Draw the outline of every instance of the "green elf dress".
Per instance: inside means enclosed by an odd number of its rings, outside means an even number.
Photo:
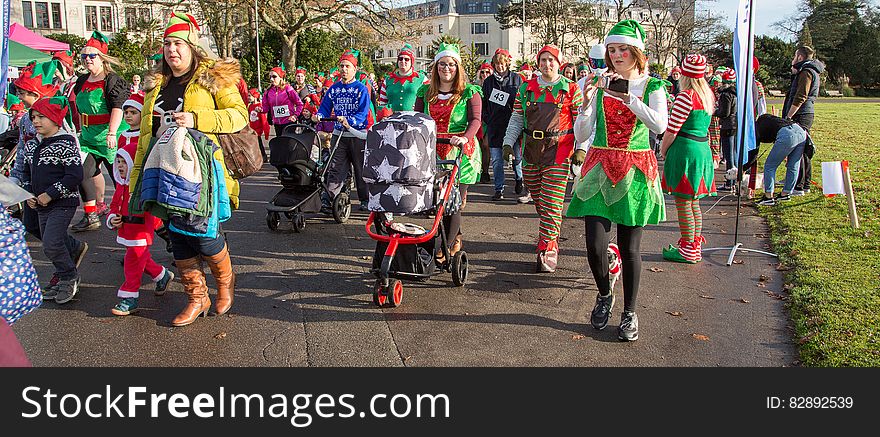
[[[106,79],[93,82],[85,80],[80,80],[75,87],[76,95],[75,100],[77,112],[80,116],[80,134],[79,138],[81,150],[98,158],[102,158],[111,164],[115,158],[116,150],[108,149],[106,139],[109,131],[110,115],[111,111],[107,100],[111,98],[117,100],[121,99],[116,94],[124,94],[123,103],[128,94],[128,90],[123,80],[116,75],[108,75]],[[130,128],[123,119],[117,130],[117,138]],[[117,90],[118,86],[123,88]]]
[[[436,124],[438,138],[449,138],[453,136],[462,136],[468,128],[467,108],[469,100],[477,94],[482,98],[482,89],[478,86],[469,83],[454,106],[449,104],[449,100],[437,98],[435,102],[424,101],[424,112],[433,118]],[[461,184],[467,185],[476,183],[482,170],[482,157],[478,139],[475,137],[462,147],[464,152],[459,172]],[[438,159],[455,159],[462,149],[446,144],[437,144]],[[417,90],[416,97],[423,99],[430,85],[424,84]]]
[[[381,112],[385,115],[390,112],[409,111],[413,110],[418,91],[426,80],[426,76],[422,72],[413,71],[409,76],[399,76],[395,70],[385,79],[379,96],[378,103]]]
[[[661,184],[663,191],[674,196],[689,199],[696,199],[717,194],[714,182],[714,169],[709,141],[708,131],[712,115],[704,109],[703,104],[698,95],[692,90],[687,90],[680,93],[677,100],[688,100],[692,106],[690,111],[667,152]],[[687,99],[681,94],[687,94]]]
[[[660,184],[657,161],[649,142],[649,129],[624,103],[613,97],[604,95],[604,90],[599,89],[595,98],[596,112],[595,137],[581,169],[581,177],[576,186],[567,213],[568,217],[598,216],[626,226],[644,226],[648,224],[657,224],[666,219],[664,200]],[[647,76],[641,98],[645,105],[649,105],[649,95],[662,89],[664,104],[666,99],[665,81]],[[635,80],[630,82],[631,93],[635,91]]]

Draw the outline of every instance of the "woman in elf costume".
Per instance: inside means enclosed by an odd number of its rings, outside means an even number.
[[[481,126],[482,98],[482,89],[468,82],[467,75],[462,66],[459,46],[453,44],[440,44],[431,69],[431,81],[418,89],[415,104],[415,110],[430,115],[435,121],[439,138],[449,138],[452,144],[437,144],[438,159],[455,159],[459,153],[463,153],[459,170],[460,183],[459,188],[463,202],[462,208],[453,215],[444,218],[450,246],[450,256],[462,249],[461,224],[461,211],[465,206],[468,185],[474,184],[478,180],[481,170],[481,152],[476,135]]]
[[[80,222],[70,228],[75,232],[97,230],[100,226],[99,215],[107,213],[109,209],[104,202],[105,181],[100,169],[101,163],[112,175],[112,163],[115,158],[118,136],[130,128],[123,120],[122,106],[130,94],[128,84],[113,71],[113,65],[121,65],[119,61],[107,54],[109,49],[107,37],[98,31],[94,31],[86,46],[81,50],[81,59],[88,72],[78,78],[73,88],[76,109],[80,116],[80,148],[86,155],[83,164],[84,177],[81,189],[85,214]]]
[[[541,75],[525,82],[519,87],[503,144],[505,148],[511,148],[522,134],[523,173],[526,185],[535,203],[535,207],[540,219],[536,268],[537,272],[555,272],[558,260],[558,241],[562,220],[562,212],[569,171],[569,160],[574,149],[575,136],[573,129],[578,107],[582,105],[582,94],[576,83],[560,75],[561,51],[555,45],[546,45],[538,53],[537,60]]]
[[[575,125],[578,148],[573,157],[574,164],[582,164],[581,175],[567,213],[568,217],[584,217],[588,261],[599,292],[591,316],[591,324],[598,330],[606,328],[614,301],[610,282],[607,250],[612,222],[617,224],[618,245],[621,251],[624,294],[624,310],[618,332],[619,340],[632,341],[638,339],[638,321],[635,312],[641,269],[640,246],[643,226],[665,220],[664,202],[655,154],[650,148],[649,135],[665,131],[668,122],[666,82],[647,75],[645,51],[645,30],[635,20],[624,20],[614,26],[605,38],[607,71],[604,76],[588,81],[584,91],[585,101]],[[625,93],[607,82],[611,79],[623,79],[628,81]],[[587,153],[584,142],[595,132],[595,137]]]
[[[415,54],[411,45],[406,44],[400,51],[397,58],[397,69],[389,74],[381,84],[378,98],[379,118],[383,118],[395,112],[404,111],[412,111],[415,104],[416,94],[419,89],[426,81],[426,76],[414,69],[415,59]]]
[[[674,195],[681,235],[677,248],[671,245],[663,250],[664,259],[677,262],[694,263],[701,261],[702,244],[705,240],[702,235],[702,215],[699,204],[699,198],[716,195],[714,183],[714,169],[708,134],[710,119],[714,109],[714,94],[704,78],[706,57],[695,54],[689,54],[681,67],[679,83],[681,91],[675,97],[667,129],[662,141],[660,153],[665,157],[662,185],[664,192]]]

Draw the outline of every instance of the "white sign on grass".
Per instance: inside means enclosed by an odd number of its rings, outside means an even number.
[[[822,169],[823,191],[824,195],[841,194],[845,194],[844,188],[843,173],[841,162],[837,161],[833,162],[822,162]]]

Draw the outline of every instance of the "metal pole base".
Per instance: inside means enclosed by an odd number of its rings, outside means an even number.
[[[737,251],[757,253],[778,258],[778,255],[770,252],[758,250],[754,249],[742,248],[742,243],[737,243],[732,247],[728,247],[706,248],[701,250],[704,252],[724,250],[730,250],[730,252],[726,265],[731,266],[733,262],[734,257]]]

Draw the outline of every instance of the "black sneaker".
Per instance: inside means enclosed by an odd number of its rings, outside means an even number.
[[[777,202],[778,201],[774,198],[769,198],[765,197],[763,198],[758,203],[757,201],[757,205],[764,206],[775,206]]]
[[[80,248],[75,252],[74,257],[75,265],[78,269],[80,265],[85,256],[89,248],[88,244],[85,242],[81,242]]]
[[[790,201],[791,199],[791,194],[780,194],[780,195],[775,198],[775,199],[777,203],[779,202]]]
[[[591,323],[594,328],[598,330],[603,330],[607,325],[614,302],[614,297],[613,293],[604,297],[597,294],[595,306],[591,314]]]
[[[55,300],[58,293],[57,287],[60,280],[57,275],[53,275],[49,283],[43,290],[42,297],[43,295],[43,300]]]
[[[492,197],[492,201],[498,201],[503,199],[503,192],[501,191],[496,191]]]
[[[618,339],[622,341],[634,341],[638,339],[638,318],[635,312],[629,311],[624,311],[621,318],[621,323],[618,330]]]
[[[154,294],[157,296],[163,296],[167,290],[169,283],[174,279],[174,275],[172,271],[165,269],[165,272],[162,278],[161,278],[156,282]]]
[[[78,291],[80,279],[78,278],[68,280],[63,280],[59,281],[57,288],[58,292],[55,298],[56,303],[61,304],[67,303],[74,298]]]
[[[70,229],[74,232],[92,231],[100,228],[100,219],[97,213],[88,213],[83,215],[82,219],[77,224],[73,225]]]
[[[524,186],[523,181],[522,179],[517,179],[515,182],[515,186],[514,190],[517,195],[521,195],[522,194],[524,190]]]

